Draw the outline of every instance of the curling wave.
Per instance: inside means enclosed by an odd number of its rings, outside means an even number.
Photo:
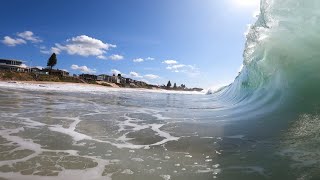
[[[218,91],[214,94],[222,99],[235,105],[243,105],[261,102],[272,105],[276,108],[294,104],[306,110],[313,109],[319,105],[320,93],[320,75],[319,71],[320,67],[320,1],[316,0],[261,0],[260,14],[255,24],[252,25],[247,35],[246,47],[243,54],[244,60],[244,67],[232,84]]]

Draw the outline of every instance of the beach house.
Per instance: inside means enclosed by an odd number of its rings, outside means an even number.
[[[56,69],[52,69],[46,68],[40,71],[47,73],[46,74],[57,76],[63,77],[68,76],[69,76],[69,72],[68,72],[64,70]]]
[[[21,72],[29,72],[29,68],[22,64],[22,61],[18,60],[4,59],[0,59],[0,70],[12,71]]]
[[[79,78],[84,80],[91,81],[96,81],[97,80],[97,76],[96,75],[88,74],[83,74],[79,75]]]
[[[99,81],[112,82],[112,78],[110,77],[113,77],[105,74],[100,74],[102,75],[98,75],[97,80]]]
[[[119,84],[120,83],[120,79],[121,75],[120,76],[116,76],[115,73],[111,78],[111,82],[114,83],[118,83]]]

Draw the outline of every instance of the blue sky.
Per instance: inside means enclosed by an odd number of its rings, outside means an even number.
[[[258,8],[258,0],[90,0],[57,0],[53,1],[33,0],[28,1],[14,0],[2,0],[0,15],[1,26],[0,37],[0,58],[23,59],[27,66],[46,66],[47,60],[52,52],[56,52],[58,56],[57,68],[67,70],[71,73],[79,74],[83,72],[98,74],[109,74],[115,71],[119,71],[126,76],[147,81],[156,84],[165,84],[169,80],[178,84],[185,84],[189,87],[211,87],[231,82],[236,75],[243,60],[242,57],[245,41],[244,33],[247,29],[247,25],[254,22],[253,14]]]

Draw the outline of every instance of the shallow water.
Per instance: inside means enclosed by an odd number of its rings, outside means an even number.
[[[288,133],[297,132],[293,127],[291,131],[289,124],[273,123],[283,118],[295,118],[296,114],[281,115],[275,111],[272,115],[261,113],[246,113],[253,110],[243,108],[240,113],[227,102],[215,101],[217,97],[200,94],[180,94],[128,91],[111,91],[90,93],[86,92],[68,92],[60,91],[17,89],[2,87],[0,91],[0,144],[0,177],[7,179],[110,179],[118,180],[127,179],[255,179],[289,179],[301,177],[307,166],[315,167],[317,159],[310,159],[310,164],[303,165],[299,162],[301,154],[289,152],[293,143],[285,138]],[[308,155],[302,156],[307,159]],[[308,175],[313,175],[311,171]]]

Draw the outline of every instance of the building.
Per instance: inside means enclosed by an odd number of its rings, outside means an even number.
[[[133,83],[133,80],[130,78],[125,78],[125,83],[128,84]]]
[[[39,74],[37,75],[42,74],[46,75],[50,74],[42,69],[35,67],[34,67],[30,69],[31,72],[35,74]]]
[[[110,77],[113,77],[108,75],[102,74],[98,76],[97,79],[99,81],[112,82],[112,78]]]
[[[122,84],[126,84],[126,78],[122,77],[118,78],[120,79],[120,83]]]
[[[78,78],[84,79],[82,80],[92,81],[96,81],[97,80],[97,76],[96,75],[86,74],[82,74],[78,76],[80,77]]]
[[[69,72],[63,70],[55,69],[51,69],[45,68],[47,69],[40,70],[46,73],[47,74],[55,76],[60,76],[62,77],[69,76]]]
[[[120,84],[118,83],[120,83],[120,79],[119,76],[117,76],[113,75],[112,77],[111,75],[111,82],[114,83]]]
[[[14,71],[19,72],[29,72],[29,68],[27,68],[24,64],[23,66],[22,61],[18,60],[2,59],[0,59],[0,70]]]

